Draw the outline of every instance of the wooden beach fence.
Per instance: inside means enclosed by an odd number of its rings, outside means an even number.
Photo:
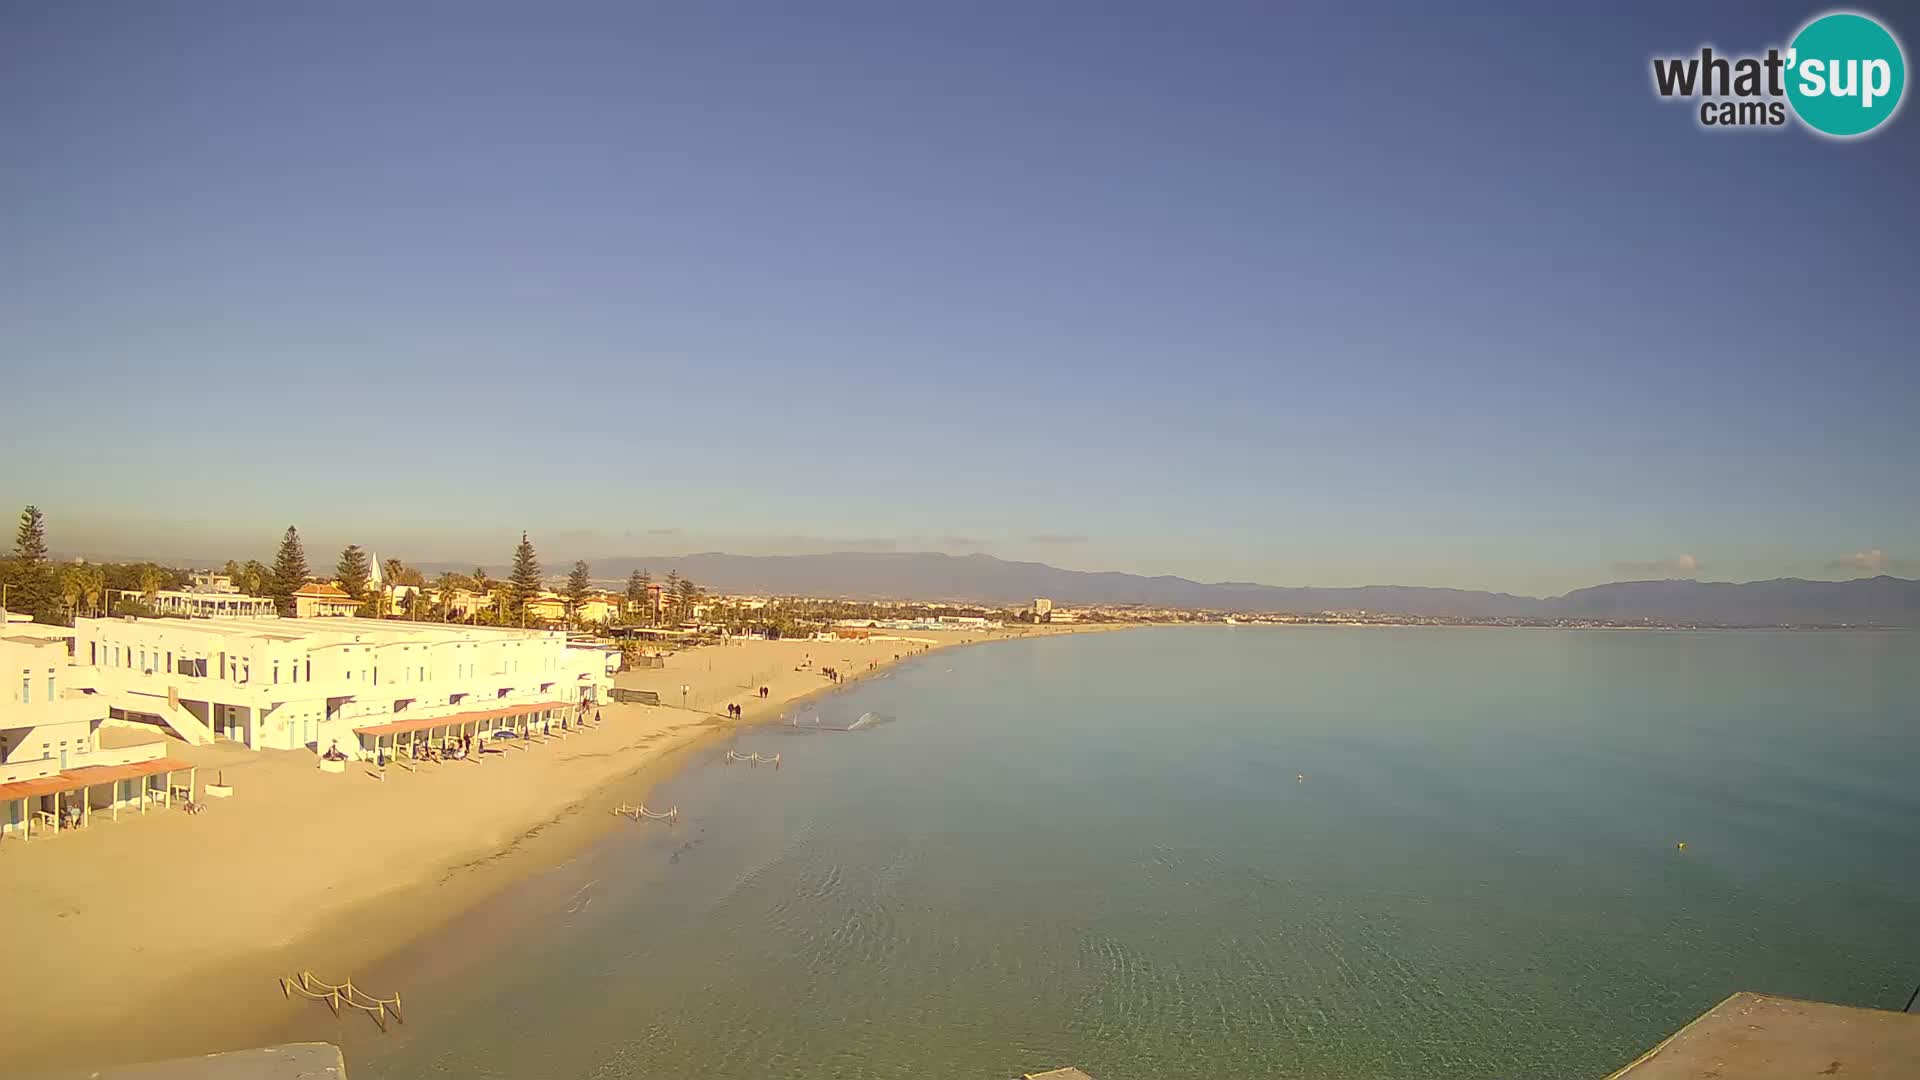
[[[377,998],[367,994],[355,987],[350,976],[344,984],[330,984],[318,979],[309,971],[303,970],[297,974],[279,980],[284,996],[290,1000],[295,992],[308,999],[325,1001],[337,1017],[344,1006],[366,1012],[383,1032],[388,1030],[386,1020],[389,1015],[396,1021],[405,1023],[400,1011],[401,997],[398,991],[390,998]]]
[[[610,811],[613,815],[626,817],[637,822],[643,820],[664,820],[674,824],[679,818],[677,805],[670,807],[666,812],[656,812],[643,805],[636,806],[627,804],[621,804]]]

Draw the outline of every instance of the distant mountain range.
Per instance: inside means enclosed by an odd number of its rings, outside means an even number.
[[[745,556],[713,552],[677,556],[605,558],[593,561],[594,576],[601,580],[624,578],[635,568],[649,568],[657,581],[672,569],[708,588],[720,591],[874,599],[954,600],[999,605],[1024,604],[1040,596],[1064,605],[1129,604],[1174,608],[1297,613],[1363,610],[1372,612],[1464,618],[1582,618],[1753,626],[1838,624],[1920,627],[1920,581],[1884,576],[1843,581],[1793,579],[1732,583],[1667,580],[1617,582],[1545,599],[1471,590],[1382,585],[1347,588],[1279,587],[1246,582],[1202,583],[1179,577],[1065,570],[1039,563],[1006,561],[985,555],[853,552],[788,556]],[[423,570],[471,571],[471,565],[422,566]]]

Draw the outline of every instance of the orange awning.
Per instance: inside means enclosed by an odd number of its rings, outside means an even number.
[[[185,770],[193,767],[190,763],[176,759],[162,758],[143,762],[106,766],[92,766],[65,771],[61,774],[68,782],[69,788],[100,785],[127,779],[142,778],[172,771]]]
[[[563,709],[571,706],[568,702],[552,701],[551,702],[515,705],[491,710],[478,711],[442,716],[402,720],[353,729],[356,734],[364,735],[383,736],[446,726],[485,722],[548,709]]]
[[[67,780],[64,775],[56,774],[52,776],[0,784],[0,802],[10,802],[25,798],[32,798],[76,789],[77,785]]]

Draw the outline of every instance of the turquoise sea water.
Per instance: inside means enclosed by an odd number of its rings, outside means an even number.
[[[828,724],[874,713],[891,721],[857,733],[748,732],[736,747],[783,757],[781,770],[723,765],[717,750],[647,798],[681,807],[681,823],[624,826],[573,862],[515,888],[441,937],[367,975],[370,985],[405,985],[409,1023],[390,1036],[324,1019],[298,1034],[341,1039],[356,1076],[997,1078],[1073,1062],[1104,1080],[1139,1078],[1599,1078],[1737,988],[1897,1008],[1920,975],[1920,638],[1888,633],[1654,633],[1455,629],[1158,629],[998,644],[933,654],[817,704]]]

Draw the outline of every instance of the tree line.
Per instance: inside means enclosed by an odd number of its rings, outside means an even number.
[[[21,511],[12,553],[0,561],[0,608],[29,614],[38,622],[65,624],[76,618],[109,615],[154,616],[159,592],[185,588],[191,572],[150,562],[52,562],[49,558],[45,515],[32,504]],[[399,617],[417,621],[461,621],[487,625],[526,625],[537,620],[528,614],[528,603],[544,592],[544,571],[528,533],[524,532],[512,555],[510,575],[504,582],[491,579],[483,567],[470,574],[442,573],[430,584],[423,573],[397,558],[384,559],[380,567],[383,584],[408,587]],[[242,594],[272,598],[283,616],[296,613],[295,593],[315,580],[297,526],[289,525],[282,535],[272,562],[228,560],[220,570]],[[685,620],[706,597],[693,581],[670,570],[663,585],[659,612],[653,611],[650,572],[641,568],[630,575],[615,623],[652,625]],[[378,618],[394,617],[386,590],[375,586],[371,556],[358,544],[349,544],[339,552],[331,581],[360,605],[359,615]],[[576,561],[568,574],[563,593],[569,623],[580,624],[582,607],[597,593],[587,561]]]
[[[0,606],[11,612],[27,614],[37,622],[62,625],[79,616],[151,613],[150,603],[161,591],[179,588],[188,580],[187,572],[153,562],[75,562],[56,564],[49,559],[46,519],[37,506],[29,505],[20,512],[13,548],[0,562]],[[140,593],[140,599],[122,597],[122,593]]]

